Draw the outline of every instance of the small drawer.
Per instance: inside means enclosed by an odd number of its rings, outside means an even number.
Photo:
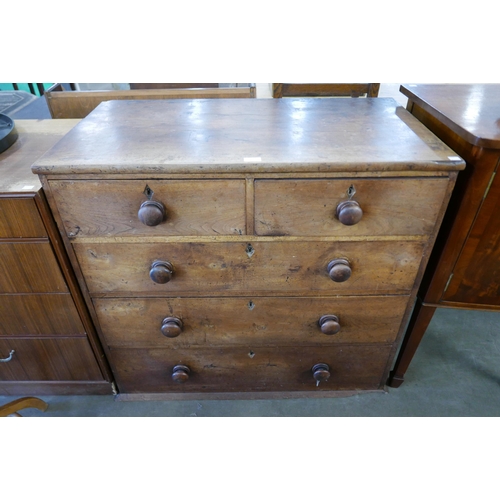
[[[181,349],[111,349],[109,359],[120,391],[125,393],[144,392],[178,392],[299,391],[371,390],[379,389],[385,384],[383,379],[391,346],[282,347],[278,348],[254,347],[250,344],[245,347],[203,349],[199,348]],[[313,373],[313,367],[320,363],[328,365],[329,379],[318,384]],[[188,367],[188,372],[181,369],[174,370],[178,365]]]
[[[39,213],[33,198],[4,198],[0,197],[0,238],[47,238],[47,234]]]
[[[247,243],[228,242],[148,244],[97,243],[93,244],[75,243],[74,247],[91,294],[148,294],[165,295],[219,293],[248,295],[249,289],[256,295],[260,293],[277,293],[281,295],[313,294],[340,295],[373,295],[406,293],[411,289],[421,260],[424,243],[420,241],[338,242],[310,241],[256,241]],[[332,281],[331,275],[346,281]]]
[[[103,379],[92,350],[86,338],[38,339],[13,339],[0,339],[0,381],[94,381]]]
[[[258,346],[283,345],[329,345],[345,343],[391,343],[396,339],[409,296],[404,296],[367,297],[298,298],[294,297],[198,298],[94,299],[95,308],[107,345],[115,347],[170,347],[248,345]]]
[[[59,181],[51,180],[50,185],[68,236],[76,238],[82,237],[135,236],[156,236],[239,235],[246,233],[245,206],[245,184],[243,180],[174,180],[162,181],[158,180],[122,181]],[[141,206],[148,201],[155,202],[145,206]]]
[[[68,292],[67,286],[49,242],[30,242],[22,241],[14,243],[0,242],[0,293],[35,293]]]
[[[0,297],[0,336],[64,336],[85,335],[85,330],[70,294],[22,294],[18,295],[4,295]]]
[[[426,178],[332,179],[262,180],[255,181],[255,234],[260,235],[325,236],[383,236],[426,235],[431,232],[435,224],[448,184],[448,177],[442,178]],[[360,206],[338,205],[349,200],[348,192],[351,187],[356,191],[351,200]],[[337,215],[337,207],[342,208]]]

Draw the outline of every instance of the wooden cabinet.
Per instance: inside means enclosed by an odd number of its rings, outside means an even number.
[[[37,177],[31,171],[31,163],[52,146],[78,122],[73,120],[65,121],[19,121],[15,124],[19,134],[18,141],[0,156],[0,391],[2,395],[91,394],[112,394],[110,372],[62,243]]]
[[[390,386],[397,387],[403,383],[405,373],[437,307],[447,307],[471,309],[500,310],[500,179],[498,173],[500,161],[500,85],[477,85],[410,85],[401,87],[401,91],[408,97],[408,110],[444,142],[466,161],[466,168],[460,174],[418,294],[418,299],[399,355],[390,379]]]
[[[434,238],[463,161],[391,99],[367,100],[222,100],[157,102],[154,108],[141,102],[109,102],[101,105],[33,166],[39,174],[99,333],[122,398],[257,397],[292,395],[320,396],[383,389]]]

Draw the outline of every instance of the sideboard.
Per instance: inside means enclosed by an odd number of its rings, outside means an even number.
[[[40,179],[115,378],[121,398],[274,397],[321,396],[383,390],[436,235],[463,160],[392,99],[215,99],[211,100],[112,101],[102,103],[32,166]]]
[[[67,255],[38,179],[31,171],[31,164],[77,124],[79,120],[18,120],[15,125],[18,133],[18,140],[0,155],[0,395],[90,394],[113,394],[111,374]]]
[[[443,307],[500,311],[500,177],[497,172],[500,162],[500,85],[489,84],[457,85],[406,85],[401,87],[401,92],[408,97],[407,109],[438,137],[466,161],[466,168],[460,174],[420,288],[417,301],[394,368],[390,376],[389,385],[397,388],[404,382],[404,376],[437,307]]]

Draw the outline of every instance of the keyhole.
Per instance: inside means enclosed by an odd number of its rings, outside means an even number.
[[[354,186],[355,185],[351,185],[348,189],[347,191],[347,195],[350,200],[356,193],[356,190]]]
[[[252,358],[256,355],[255,354],[253,351],[250,351],[248,354],[249,357]]]
[[[147,185],[146,186],[143,192],[148,199],[149,200],[151,200],[154,194],[153,190]]]
[[[247,244],[246,249],[245,251],[248,257],[251,258],[255,252],[255,251],[251,244],[249,244],[251,243]]]
[[[248,305],[248,309],[251,310],[253,310],[255,306],[256,305],[252,302],[254,301],[249,301]]]

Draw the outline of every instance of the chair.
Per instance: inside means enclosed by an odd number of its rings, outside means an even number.
[[[379,92],[380,83],[273,83],[273,98],[292,97],[359,97],[363,95],[367,97],[377,97]]]
[[[181,98],[190,99],[223,98],[255,98],[255,86],[243,87],[197,88],[141,89],[97,91],[64,91],[56,84],[45,92],[46,101],[52,118],[84,118],[102,102],[112,100],[177,99]]]
[[[42,400],[38,398],[34,397],[25,397],[10,402],[0,407],[0,417],[6,417],[10,415],[14,415],[18,417],[22,417],[18,412],[24,409],[29,408],[35,408],[43,412],[48,408],[48,404]]]

